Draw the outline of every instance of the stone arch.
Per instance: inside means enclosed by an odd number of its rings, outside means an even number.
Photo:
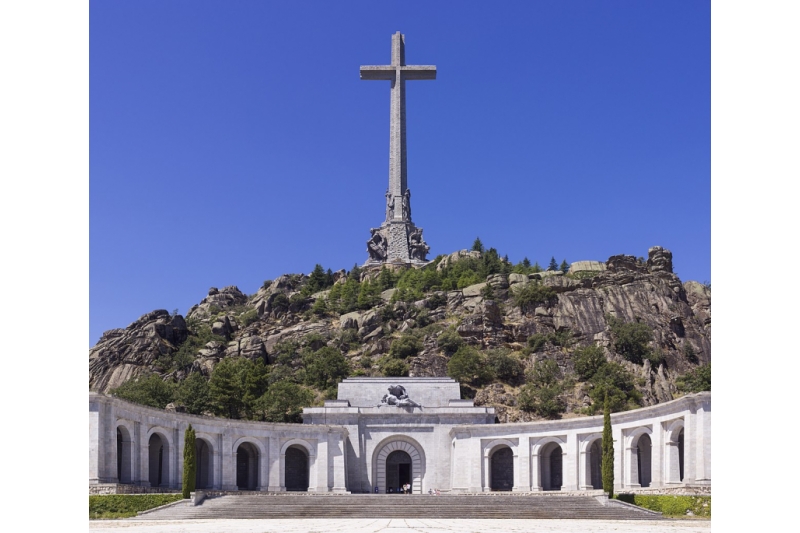
[[[412,494],[422,494],[426,461],[422,446],[412,438],[400,435],[395,435],[385,439],[374,449],[372,462],[373,482],[378,488],[380,493],[385,493],[387,489],[386,480],[386,460],[391,453],[397,450],[406,452],[411,457],[412,487]]]
[[[514,451],[508,446],[502,445],[494,448],[491,453],[489,463],[490,481],[489,486],[492,491],[512,491],[514,486]]]
[[[552,441],[540,446],[539,455],[542,490],[549,491],[560,491],[563,485],[563,458],[564,452],[561,442]]]
[[[214,481],[213,469],[214,461],[214,452],[213,445],[209,439],[205,437],[196,437],[195,444],[196,472],[195,481],[195,489],[209,489],[213,487]]]
[[[123,484],[133,484],[133,479],[134,465],[133,460],[135,456],[133,437],[134,433],[129,422],[122,420],[118,420],[116,430],[116,470],[118,483]]]
[[[684,423],[683,419],[679,419],[672,422],[667,428],[665,434],[665,483],[672,484],[683,482],[684,472]]]
[[[648,427],[638,427],[627,434],[625,438],[625,463],[626,485],[630,487],[645,487],[649,486],[652,479],[652,439],[651,441],[652,430]]]
[[[258,448],[251,441],[243,441],[236,448],[236,485],[238,490],[257,490],[259,483],[259,464],[260,456]]]
[[[281,467],[282,477],[281,484],[283,489],[287,491],[308,491],[311,487],[311,467],[314,462],[315,455],[313,446],[305,440],[299,439],[292,439],[283,444],[281,451]]]
[[[170,465],[171,453],[174,448],[169,437],[169,431],[159,427],[154,427],[149,430],[146,435],[148,444],[147,448],[148,452],[148,480],[151,487],[171,487],[171,472]]]
[[[217,470],[219,467],[219,455],[220,451],[216,444],[218,435],[202,432],[196,432],[196,487],[198,489],[204,489],[219,488],[220,474]]]
[[[581,488],[587,490],[597,490],[602,489],[602,474],[601,470],[602,454],[602,433],[595,433],[584,437],[580,445],[581,457]]]

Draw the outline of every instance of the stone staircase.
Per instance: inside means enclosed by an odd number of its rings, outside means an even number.
[[[496,519],[589,519],[624,520],[639,519],[650,520],[662,518],[660,514],[615,500],[609,500],[602,504],[601,499],[591,496],[496,495],[490,494],[430,496],[426,495],[313,495],[305,493],[250,494],[219,496],[205,499],[200,505],[194,506],[188,500],[139,514],[138,520],[230,519],[364,518],[409,518]]]

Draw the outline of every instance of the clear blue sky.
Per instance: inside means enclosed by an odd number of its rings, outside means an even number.
[[[614,253],[646,256],[648,247],[659,244],[673,251],[675,269],[682,280],[711,280],[710,153],[710,7],[708,2],[573,1],[569,2],[386,2],[145,1],[91,1],[90,7],[90,346],[108,329],[124,326],[153,309],[178,309],[183,314],[213,286],[236,285],[247,294],[283,273],[310,272],[316,263],[335,270],[365,262],[369,228],[381,224],[388,176],[389,83],[359,80],[359,65],[389,63],[392,32],[405,33],[407,64],[436,64],[438,79],[407,84],[408,177],[415,223],[424,228],[431,256],[470,247],[476,236],[514,261],[605,260]]]

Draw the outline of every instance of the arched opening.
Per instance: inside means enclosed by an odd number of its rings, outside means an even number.
[[[563,469],[562,450],[560,445],[555,442],[550,442],[543,447],[540,453],[540,465],[541,471],[542,489],[546,491],[560,491],[563,483]]]
[[[679,474],[679,478],[681,482],[683,482],[684,476],[684,431],[682,427],[678,437],[678,452]]]
[[[308,491],[309,485],[309,462],[307,452],[304,447],[297,445],[292,445],[286,450],[285,457],[285,487],[287,491]]]
[[[240,490],[257,490],[258,484],[258,478],[259,458],[258,451],[252,443],[246,442],[239,445],[237,449],[236,459],[237,487]]]
[[[159,434],[155,433],[150,437],[148,446],[149,460],[149,481],[151,487],[167,487],[169,484],[168,473],[169,457],[167,444]]]
[[[211,452],[208,444],[205,440],[197,438],[195,442],[196,474],[195,485],[197,489],[205,489],[212,488],[213,478],[211,463]]]
[[[379,493],[388,493],[390,488],[396,491],[398,486],[389,485],[389,478],[390,472],[386,469],[389,465],[387,460],[394,451],[403,451],[410,459],[411,464],[409,470],[411,489],[412,494],[423,494],[423,480],[425,473],[425,457],[423,448],[414,440],[405,436],[391,436],[380,442],[376,447],[372,456],[372,483],[377,487]],[[402,458],[402,454],[395,457]]]
[[[514,482],[513,461],[513,452],[511,448],[507,446],[498,446],[492,453],[490,457],[490,487],[492,491],[512,491]]]
[[[637,449],[638,483],[642,487],[650,487],[651,478],[651,469],[652,443],[650,438],[647,434],[643,434],[638,438]]]
[[[412,460],[409,454],[401,450],[395,450],[388,455],[386,459],[386,483],[387,491],[398,492],[402,494],[401,488],[406,484],[411,484],[413,479],[412,472]]]
[[[601,465],[602,457],[601,444],[601,439],[596,439],[589,448],[589,461],[590,483],[593,489],[602,489],[602,472]]]
[[[128,430],[123,426],[118,426],[116,432],[117,444],[117,473],[118,483],[123,484],[128,484],[132,483],[131,468],[131,452],[132,442]]]

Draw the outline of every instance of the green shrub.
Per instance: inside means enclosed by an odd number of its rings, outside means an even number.
[[[589,394],[595,408],[601,407],[607,394],[612,413],[638,407],[642,396],[635,387],[632,375],[618,363],[608,362],[600,367],[589,380],[591,387]]]
[[[537,305],[544,304],[550,304],[556,299],[556,294],[553,289],[538,282],[531,282],[513,291],[513,298],[514,304],[518,306],[522,312],[531,312]]]
[[[625,323],[615,317],[609,316],[607,318],[613,341],[613,350],[627,360],[636,364],[642,364],[644,359],[652,356],[649,344],[652,340],[652,332],[650,328],[647,324],[640,322]]]
[[[135,379],[127,381],[118,387],[110,391],[111,395],[129,401],[139,404],[162,409],[166,407],[166,405],[174,400],[176,385],[172,383],[165,382],[159,375],[153,373],[143,375]]]
[[[450,328],[441,333],[437,339],[437,345],[445,354],[450,355],[454,354],[460,347],[464,345],[464,341],[454,328]]]
[[[286,423],[297,423],[302,422],[302,409],[310,405],[314,398],[314,394],[309,390],[295,383],[288,381],[279,381],[270,385],[268,389],[255,403],[254,409],[260,420],[271,422]]]
[[[527,341],[527,345],[530,352],[535,353],[541,350],[545,345],[547,341],[547,335],[539,333],[537,333],[528,337]]]
[[[325,389],[334,386],[349,375],[350,371],[350,366],[348,361],[337,348],[325,346],[314,352],[307,351],[303,358],[303,362],[306,370],[306,383],[320,389]]]
[[[618,494],[614,497],[619,500],[662,513],[666,516],[685,516],[690,513],[695,516],[711,518],[711,496],[705,496],[651,495],[627,494]]]
[[[695,350],[690,341],[686,341],[683,346],[683,353],[685,357],[690,363],[697,364],[699,361]]]
[[[409,371],[409,367],[403,360],[387,357],[383,357],[379,363],[379,367],[383,375],[389,377],[399,377],[408,376]]]
[[[711,363],[697,367],[677,379],[676,380],[676,386],[679,391],[687,393],[691,393],[711,390]]]
[[[251,309],[239,315],[238,320],[240,327],[246,327],[254,322],[258,319],[258,311],[255,309]]]
[[[486,358],[476,349],[467,345],[465,345],[458,349],[448,362],[447,367],[447,372],[448,376],[453,378],[460,383],[476,385],[489,381],[492,377],[491,372],[486,363]]]
[[[513,385],[521,381],[524,374],[524,366],[518,358],[511,355],[509,349],[500,348],[487,351],[487,363],[490,370],[497,379]]]
[[[607,361],[602,348],[593,344],[592,345],[576,349],[573,356],[575,370],[578,378],[584,381],[589,380]]]
[[[389,356],[398,359],[404,359],[415,356],[424,348],[421,340],[415,336],[410,334],[404,334],[399,338],[394,340],[391,345],[389,351]]]
[[[178,501],[183,499],[182,494],[159,494],[125,495],[120,494],[110,495],[89,495],[89,519],[126,518],[135,516],[138,512],[143,511]]]

